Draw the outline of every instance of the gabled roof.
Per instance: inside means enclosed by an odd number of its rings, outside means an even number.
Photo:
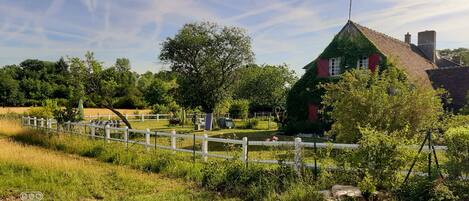
[[[437,67],[433,62],[425,58],[422,53],[418,47],[412,44],[408,44],[402,41],[360,25],[354,22],[350,21],[348,22],[356,27],[371,43],[373,43],[378,50],[387,57],[397,62],[397,66],[403,68],[403,69],[413,81],[421,82],[426,85],[430,85],[430,81],[425,70],[436,69]]]
[[[397,66],[402,68],[408,75],[411,80],[416,81],[425,85],[430,86],[431,84],[429,79],[426,73],[426,70],[435,69],[437,68],[436,64],[426,58],[418,47],[412,44],[408,44],[402,41],[389,36],[358,24],[352,21],[348,21],[346,25],[342,28],[339,34],[344,31],[347,26],[352,26],[356,29],[366,38],[384,55],[389,59],[397,62]],[[308,64],[304,68],[306,69],[312,65],[315,60]]]
[[[453,99],[450,107],[455,109],[459,109],[466,104],[466,95],[469,90],[469,67],[448,67],[446,68],[441,68],[437,69],[427,70],[428,75],[431,81],[434,88],[442,88],[446,89],[449,93],[452,99]]]

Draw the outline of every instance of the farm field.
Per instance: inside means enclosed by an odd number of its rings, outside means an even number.
[[[26,114],[31,107],[0,107],[0,115],[3,114],[13,113],[20,114]],[[98,114],[102,115],[113,114],[110,110],[102,108],[84,108],[85,116],[92,115],[98,115]],[[120,112],[124,114],[136,114],[134,113],[143,114],[147,114],[151,112],[151,110],[147,109],[138,110],[136,109],[116,109]]]
[[[8,137],[25,132],[17,122],[9,120],[0,120],[0,200],[18,200],[23,192],[41,192],[44,200],[121,200],[125,197],[125,200],[212,200],[221,198],[200,189],[196,185],[189,182],[152,173],[146,173],[123,166],[107,164],[91,159],[21,144],[11,141]]]

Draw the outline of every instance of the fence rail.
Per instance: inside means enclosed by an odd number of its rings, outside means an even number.
[[[47,119],[32,117],[22,117],[22,125],[38,129],[44,129],[50,132],[61,132],[87,136],[93,139],[98,138],[103,139],[107,142],[115,141],[130,144],[137,144],[149,148],[157,148],[175,151],[176,152],[186,152],[201,156],[205,162],[209,157],[216,158],[233,159],[233,156],[216,153],[209,153],[208,142],[214,142],[230,144],[241,145],[242,151],[239,159],[246,163],[258,163],[277,164],[281,162],[288,165],[293,165],[298,170],[303,165],[306,167],[313,167],[317,168],[317,164],[302,164],[302,157],[301,153],[303,148],[321,148],[344,149],[358,149],[358,144],[321,143],[311,142],[302,142],[302,138],[297,138],[293,141],[249,141],[247,137],[243,137],[242,140],[218,138],[210,137],[206,134],[201,135],[189,134],[177,134],[174,130],[170,132],[152,131],[149,129],[142,130],[110,127],[109,125],[100,125],[78,122],[67,122],[60,125],[55,119]],[[283,146],[294,147],[294,161],[282,161],[271,159],[250,159],[248,155],[248,146],[271,146],[269,147]],[[192,150],[177,147],[177,138],[193,139],[195,144],[195,140],[200,140],[201,151],[196,151],[194,145]],[[159,144],[156,142],[157,137],[170,137],[170,146]],[[131,134],[144,136],[144,141],[132,140],[128,138]],[[434,146],[436,150],[447,150],[447,146]],[[124,138],[116,138],[111,137],[111,133],[116,134],[121,134]],[[419,145],[411,145],[407,148],[418,149]],[[103,136],[97,135],[98,131],[105,131]],[[424,146],[422,150],[428,152],[430,149]],[[154,142],[151,139],[153,136]]]
[[[132,122],[141,121],[141,122],[148,121],[153,121],[168,120],[174,115],[170,114],[123,114],[123,115],[128,121]],[[96,119],[102,119],[106,120],[119,119],[118,115],[112,114],[98,114],[94,115],[86,115],[83,117],[87,120]],[[185,119],[190,119],[195,115],[197,115],[197,118],[204,118],[205,114],[201,113],[197,114],[186,113],[185,115]],[[229,117],[229,114],[221,114],[221,116],[228,117]]]

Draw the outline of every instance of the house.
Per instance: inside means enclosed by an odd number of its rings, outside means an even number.
[[[389,36],[358,24],[349,20],[326,48],[316,59],[305,66],[306,73],[300,80],[298,85],[310,86],[316,84],[321,80],[325,81],[332,80],[340,74],[348,69],[355,68],[366,68],[372,71],[376,70],[377,66],[385,66],[386,60],[391,60],[407,74],[408,78],[416,84],[426,87],[432,87],[437,88],[442,87],[448,90],[454,102],[448,106],[454,109],[460,109],[464,103],[465,94],[469,88],[469,68],[464,68],[458,63],[446,58],[441,57],[436,49],[436,31],[430,30],[419,32],[417,39],[417,44],[412,43],[412,38],[410,33],[405,34],[403,41]],[[303,101],[297,99],[306,99],[307,94],[298,87],[294,88],[289,96],[290,102],[297,101],[290,107],[286,106],[289,113],[289,119],[295,121],[301,121],[316,122],[319,118],[318,110],[320,107],[320,99],[316,98]],[[300,104],[305,105],[306,109],[299,107]]]

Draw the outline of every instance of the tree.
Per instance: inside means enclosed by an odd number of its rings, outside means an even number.
[[[6,105],[15,105],[20,102],[22,95],[19,89],[19,82],[13,78],[11,74],[2,69],[0,69],[0,103],[3,107]]]
[[[331,132],[338,142],[356,143],[361,137],[359,130],[360,127],[368,127],[380,132],[391,132],[403,131],[406,135],[407,139],[413,139],[419,133],[434,126],[434,124],[443,113],[441,99],[439,98],[440,92],[423,86],[415,86],[407,79],[405,73],[400,70],[397,67],[391,66],[389,68],[380,73],[372,73],[368,70],[353,70],[345,72],[337,83],[330,83],[323,85],[326,91],[322,102],[325,108],[332,108],[328,112],[333,121]]]
[[[235,80],[235,71],[242,66],[252,62],[254,56],[251,50],[251,40],[242,29],[234,27],[221,27],[216,24],[207,22],[186,24],[173,38],[168,38],[163,42],[161,52],[159,57],[161,61],[171,64],[171,70],[178,74],[179,94],[178,99],[182,106],[195,108],[199,105],[206,114],[206,129],[211,131],[212,121],[212,112],[217,104],[229,95],[229,88]]]
[[[249,65],[238,70],[239,78],[235,85],[234,94],[234,98],[239,99],[248,99],[252,108],[259,110],[268,110],[272,111],[275,107],[280,106],[285,107],[286,97],[292,85],[296,82],[297,78],[294,71],[288,69],[287,65],[280,65],[276,66],[272,65],[264,65],[260,66],[256,65]]]
[[[120,112],[115,109],[115,105],[119,100],[121,98],[125,97],[130,90],[129,87],[134,87],[135,79],[132,77],[133,73],[127,68],[119,68],[114,67],[103,69],[102,62],[96,60],[92,52],[86,52],[84,61],[79,58],[70,58],[70,69],[74,80],[77,80],[74,89],[75,94],[69,99],[74,103],[78,103],[81,98],[86,94],[87,99],[97,106],[107,108],[117,115],[129,128],[133,128],[128,121]]]

